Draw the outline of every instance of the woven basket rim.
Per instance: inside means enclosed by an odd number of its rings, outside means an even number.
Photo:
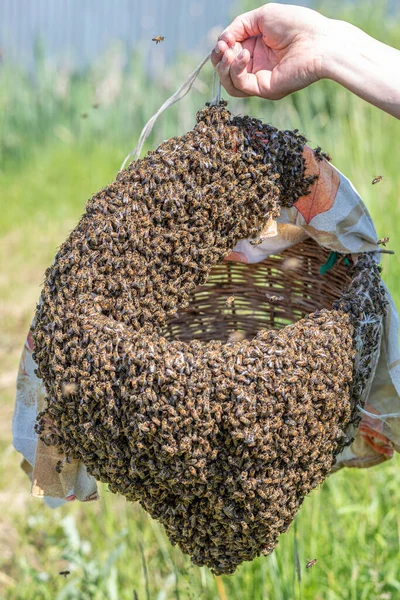
[[[350,269],[340,260],[322,276],[318,269],[327,262],[330,252],[310,238],[291,247],[279,254],[273,254],[261,262],[251,264],[224,262],[214,266],[205,284],[196,288],[192,293],[187,307],[178,311],[162,329],[162,334],[169,340],[189,341],[191,339],[228,341],[233,332],[244,332],[246,337],[254,337],[259,329],[278,329],[293,323],[320,309],[332,309],[334,301],[338,300],[351,281]]]

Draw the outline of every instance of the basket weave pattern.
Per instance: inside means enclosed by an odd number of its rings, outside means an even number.
[[[254,337],[261,329],[279,329],[287,325],[292,324],[316,310],[332,308],[334,301],[338,299],[351,280],[349,269],[342,262],[324,276],[320,275],[320,268],[328,259],[329,251],[323,249],[310,239],[303,242],[277,256],[271,256],[259,263],[249,264],[226,262],[214,266],[205,284],[196,288],[190,297],[189,306],[170,319],[163,332],[167,339],[186,341],[197,339],[204,341],[219,339],[225,341],[236,332],[243,332],[246,338]]]

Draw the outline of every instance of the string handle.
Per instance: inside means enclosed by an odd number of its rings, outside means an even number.
[[[212,105],[216,105],[220,103],[221,99],[221,82],[218,74],[216,70],[215,69],[213,73],[212,88],[212,99],[211,103]]]
[[[167,109],[182,99],[189,92],[201,70],[210,58],[211,54],[210,52],[187,78],[180,88],[170,97],[166,100],[158,110],[149,120],[143,128],[136,146],[126,157],[121,166],[120,171],[124,169],[126,164],[130,159],[137,160],[139,157],[143,147],[144,143],[150,134],[157,118]],[[215,82],[216,80],[214,72],[213,83],[213,103],[216,103],[220,101],[221,93],[221,85],[216,86]]]

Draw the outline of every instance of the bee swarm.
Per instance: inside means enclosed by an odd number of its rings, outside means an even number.
[[[277,217],[281,206],[288,206],[307,191],[314,178],[305,178],[302,152],[305,140],[295,132],[281,132],[250,117],[232,117],[223,103],[200,111],[197,125],[187,135],[169,140],[119,174],[117,180],[92,197],[81,220],[60,249],[52,266],[48,269],[34,327],[35,358],[48,395],[46,409],[38,418],[37,430],[47,444],[56,445],[65,456],[82,460],[90,474],[130,500],[137,501],[164,526],[169,538],[199,565],[207,565],[216,573],[232,573],[241,562],[272,551],[280,534],[288,528],[305,496],[327,476],[338,452],[347,444],[346,428],[357,421],[356,406],[362,391],[362,380],[352,377],[355,354],[354,334],[360,314],[353,307],[353,293],[335,310],[321,310],[279,331],[260,331],[253,340],[232,338],[227,344],[217,340],[168,341],[160,333],[172,315],[186,307],[194,287],[204,283],[214,264],[220,263],[239,239],[257,236],[270,217]]]

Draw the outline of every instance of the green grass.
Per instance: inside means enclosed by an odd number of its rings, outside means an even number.
[[[208,570],[195,567],[176,548],[172,548],[161,528],[139,508],[101,488],[101,501],[93,504],[72,504],[51,512],[41,501],[29,497],[29,482],[19,468],[19,456],[12,450],[10,427],[14,394],[14,379],[22,345],[38,297],[45,268],[50,264],[57,248],[83,212],[87,198],[114,178],[124,157],[135,144],[142,125],[198,61],[193,58],[175,65],[156,85],[147,80],[136,56],[126,70],[110,69],[111,57],[84,74],[55,75],[38,55],[39,73],[35,82],[6,65],[0,70],[0,255],[1,263],[0,286],[0,439],[0,597],[9,600],[113,600],[152,599],[217,599],[216,581]],[[399,457],[381,466],[366,471],[346,470],[335,475],[307,498],[294,524],[271,556],[242,565],[232,577],[223,577],[228,600],[373,600],[400,599],[400,494]],[[278,103],[257,100],[230,102],[231,111],[252,114],[283,128],[297,127],[306,134],[312,146],[319,144],[332,155],[334,164],[350,178],[370,208],[380,236],[388,236],[397,255],[384,258],[384,276],[399,306],[400,302],[398,220],[400,216],[400,185],[397,149],[400,132],[400,123],[329,82],[323,82]],[[157,121],[150,145],[192,127],[196,110],[211,96],[211,81],[209,68],[192,94]],[[385,22],[379,10],[364,26],[382,39],[399,40],[400,29]],[[295,548],[301,565],[301,582],[296,575]],[[305,564],[311,558],[319,559],[313,569],[305,570]],[[375,175],[385,176],[380,184],[370,185]],[[58,574],[65,569],[71,572],[67,579]],[[106,96],[104,81],[108,81],[110,90]]]

